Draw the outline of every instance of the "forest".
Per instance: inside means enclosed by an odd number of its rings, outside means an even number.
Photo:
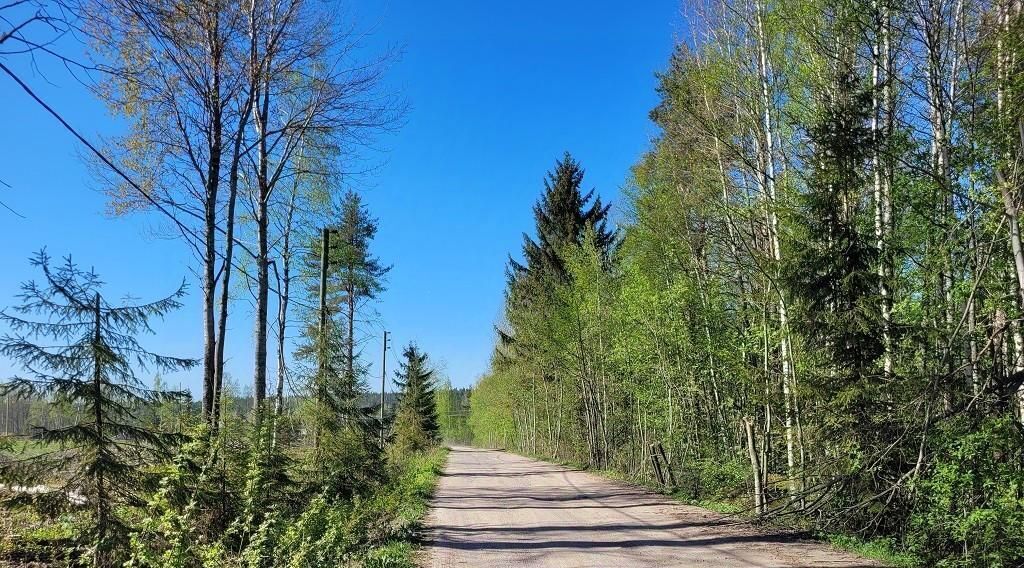
[[[658,104],[649,114],[659,133],[629,173],[622,203],[612,207],[587,186],[582,163],[566,153],[548,173],[533,211],[536,225],[508,264],[504,314],[498,325],[490,370],[473,386],[469,422],[475,443],[600,470],[642,482],[654,482],[661,448],[679,498],[875,550],[897,564],[932,566],[1021,566],[1024,561],[1024,262],[1020,216],[1024,179],[1024,18],[1019,0],[823,1],[709,0],[683,4],[686,30],[658,78]]]
[[[378,220],[353,184],[378,137],[402,127],[409,108],[383,81],[396,53],[367,51],[360,31],[333,3],[303,0],[13,0],[0,4],[0,78],[11,93],[29,100],[75,144],[112,218],[147,218],[190,259],[189,274],[166,276],[125,300],[72,249],[36,250],[17,295],[0,300],[0,356],[17,370],[0,379],[4,433],[0,445],[0,564],[16,566],[236,567],[413,566],[424,516],[451,444],[503,449],[652,487],[685,502],[837,544],[900,566],[1015,567],[1024,565],[1024,167],[1024,4],[1019,0],[695,0],[681,4],[683,27],[661,69],[648,118],[656,132],[616,188],[592,188],[579,153],[559,154],[537,188],[531,228],[507,261],[501,314],[494,328],[488,369],[470,389],[452,385],[441,361],[412,340],[381,347],[400,361],[387,377],[372,376],[363,347],[379,340],[379,313],[395,258],[379,258]],[[75,85],[107,110],[118,134],[97,138],[60,113],[22,70],[32,68],[43,57],[75,76]],[[199,302],[193,335],[202,338],[200,353],[165,352],[161,326],[190,297]],[[229,337],[244,333],[253,353],[244,376],[233,376]],[[194,394],[175,379],[184,375],[199,385]]]
[[[402,120],[404,106],[380,84],[389,53],[373,58],[357,48],[358,35],[331,5],[300,0],[254,2],[131,0],[13,1],[0,5],[0,70],[19,96],[28,96],[82,146],[81,152],[114,217],[144,215],[193,259],[192,275],[171,275],[126,299],[115,298],[103,276],[72,261],[71,251],[39,251],[24,263],[33,270],[16,297],[0,299],[0,355],[17,369],[1,383],[4,434],[0,441],[0,563],[6,566],[215,567],[411,566],[414,536],[445,458],[435,400],[436,364],[414,341],[400,346],[387,394],[372,391],[363,345],[379,338],[376,309],[392,266],[374,254],[378,222],[349,182],[356,152]],[[52,58],[68,68],[124,128],[117,136],[97,140],[82,133],[15,71],[17,59]],[[192,331],[203,345],[201,353],[165,353],[158,349],[162,321],[194,293],[203,314]],[[228,330],[252,320],[250,377],[232,377],[226,369]],[[198,397],[166,377],[199,377]]]

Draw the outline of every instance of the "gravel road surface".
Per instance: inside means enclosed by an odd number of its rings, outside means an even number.
[[[692,566],[725,568],[740,567],[874,567],[880,565],[831,548],[826,545],[770,535],[751,526],[722,520],[720,515],[700,508],[683,505],[633,486],[500,451],[454,447],[449,457],[427,520],[428,545],[423,556],[424,565],[436,568],[461,567],[573,567],[673,567]]]

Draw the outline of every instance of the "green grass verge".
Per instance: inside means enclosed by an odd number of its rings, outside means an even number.
[[[429,508],[429,502],[435,490],[438,478],[443,470],[449,449],[441,447],[421,454],[413,455],[400,466],[401,470],[392,486],[388,501],[396,507],[394,514],[395,524],[402,528],[395,532],[400,536],[370,550],[363,559],[363,566],[367,568],[413,568],[415,564],[415,556],[419,548],[417,538],[421,528],[423,519]]]
[[[81,529],[78,518],[73,514],[62,515],[55,519],[46,519],[26,508],[5,509],[3,517],[0,521],[0,566],[63,565],[67,563],[71,545],[76,535]]]
[[[863,540],[847,535],[824,535],[823,539],[835,547],[854,553],[863,557],[879,561],[896,568],[910,568],[921,565],[919,560],[912,555],[897,551],[894,539],[885,538],[870,540]]]

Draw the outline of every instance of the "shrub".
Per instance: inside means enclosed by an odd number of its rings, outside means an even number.
[[[1019,432],[1011,417],[985,419],[980,424],[956,423],[947,425],[936,435],[941,439],[930,469],[914,488],[918,493],[907,536],[908,546],[924,563],[942,567],[1004,567],[1021,566],[1024,561],[1024,475],[1019,467],[1024,453]]]

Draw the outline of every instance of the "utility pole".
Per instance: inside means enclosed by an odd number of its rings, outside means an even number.
[[[383,448],[385,441],[385,431],[384,414],[385,396],[386,374],[386,359],[388,344],[388,338],[389,332],[385,329],[383,337],[382,362],[381,381],[380,406],[380,440],[382,448]]]
[[[326,302],[329,255],[329,241],[330,229],[325,227],[322,231],[322,244],[320,260],[319,305],[319,331],[318,343],[316,347],[317,359],[317,368],[315,396],[319,396],[319,392],[326,380],[327,339],[326,335],[328,318]],[[314,451],[319,452],[321,435],[319,422],[314,430]]]
[[[328,268],[328,258],[330,229],[324,228],[322,231],[322,244],[320,268],[319,302],[320,306],[320,315],[319,328],[321,341],[323,341],[327,323],[326,295]]]

